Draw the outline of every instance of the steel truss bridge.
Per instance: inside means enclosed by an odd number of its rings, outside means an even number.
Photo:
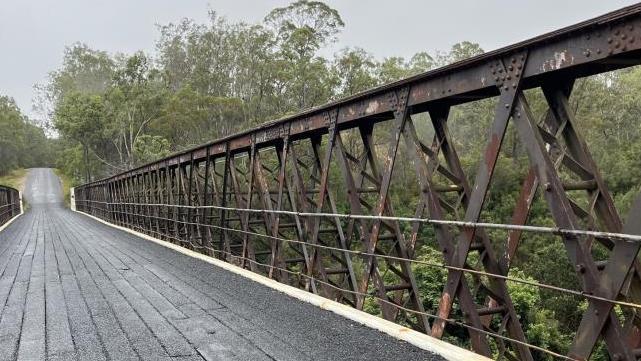
[[[641,243],[641,198],[635,202],[625,224],[578,128],[578,121],[569,101],[576,79],[641,64],[641,6],[635,5],[541,36],[293,115],[76,188],[74,194],[78,210],[122,226],[186,247],[359,309],[377,307],[382,317],[441,339],[451,326],[462,327],[468,332],[470,348],[478,354],[514,360],[533,360],[536,353],[571,360],[587,360],[601,341],[612,360],[636,360],[641,354],[641,266],[637,257]],[[538,346],[527,339],[508,287],[512,281],[585,298],[587,305],[568,354],[562,355]],[[581,288],[572,290],[510,276],[508,272],[519,246],[532,234],[544,234],[562,242]],[[531,164],[515,202],[510,223],[484,223],[482,217],[508,126],[512,126]],[[453,107],[491,97],[496,101],[491,129],[479,129],[478,135],[486,135],[486,145],[472,178],[464,171],[447,121]],[[425,310],[414,272],[418,265],[445,269],[447,274],[438,306]],[[389,191],[410,176],[417,187],[405,190],[418,200],[412,214],[397,214],[401,206]],[[547,204],[554,226],[528,225],[529,212],[537,197]],[[525,92],[534,89],[543,93],[548,108],[542,120],[535,119]],[[420,245],[431,243],[441,251],[442,263],[429,263],[417,257]],[[394,172],[402,162],[413,165],[414,173],[401,175]],[[592,249],[602,247],[608,255],[597,260]],[[505,231],[506,237],[492,237],[497,230]],[[427,138],[420,129],[429,128]]]

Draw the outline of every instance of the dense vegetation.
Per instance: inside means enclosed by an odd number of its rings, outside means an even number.
[[[362,48],[345,48],[330,58],[319,55],[321,50],[336,40],[344,24],[338,12],[321,2],[302,1],[271,11],[260,24],[232,23],[211,12],[208,24],[198,24],[189,19],[161,26],[156,53],[110,54],[77,43],[66,49],[62,67],[52,72],[48,82],[38,86],[40,111],[46,115],[42,125],[58,138],[46,141],[44,132],[22,115],[10,99],[0,97],[0,174],[18,166],[24,167],[50,163],[55,156],[59,169],[77,182],[99,178],[166,155],[282,116],[372,87],[482,53],[478,44],[467,42],[456,43],[447,53],[418,53],[408,59],[393,57],[378,60]],[[638,124],[641,113],[641,69],[633,68],[577,81],[570,101],[577,111],[578,129],[587,141],[623,215],[641,186],[641,128]],[[561,353],[567,351],[586,303],[581,299],[520,284],[509,285],[530,342]],[[511,274],[569,288],[579,288],[559,239],[528,234],[520,248]],[[500,161],[483,215],[483,221],[509,223],[515,199],[527,168],[527,159],[511,128],[505,141]],[[467,175],[472,179],[486,142],[485,134],[492,119],[495,100],[489,99],[455,107],[450,114],[450,128]],[[417,188],[412,165],[402,161],[397,171],[405,174],[391,191],[397,214],[413,216],[415,199],[407,199]],[[417,265],[415,269],[427,310],[434,310],[444,282],[444,270]],[[432,230],[425,229],[417,258],[441,263],[441,256],[434,246]],[[545,202],[536,200],[529,223],[540,225],[552,224]],[[530,91],[527,95],[537,116],[541,117],[546,109],[539,91]],[[467,344],[465,332],[452,326],[446,335],[452,342]],[[506,238],[505,233],[495,232],[490,234],[498,245]],[[368,311],[377,312],[376,304],[368,304]]]
[[[54,145],[52,141],[48,140],[43,129],[32,122],[19,110],[13,99],[5,96],[0,96],[0,176],[7,174],[11,170],[21,167],[31,167],[39,165],[46,165],[53,164],[54,160],[51,149]]]

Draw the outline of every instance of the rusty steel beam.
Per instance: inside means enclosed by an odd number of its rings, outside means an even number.
[[[522,231],[512,229],[505,238],[493,239],[484,228],[433,224],[434,240],[422,237],[425,225],[418,220],[404,228],[394,211],[408,206],[395,199],[394,189],[412,192],[414,219],[453,220],[480,223],[509,123],[513,123],[517,140],[528,154],[529,166],[513,209],[512,224],[525,225],[536,196],[542,197],[556,226],[568,230],[587,229],[638,234],[639,202],[634,207],[625,226],[586,143],[577,130],[576,116],[567,103],[575,79],[641,63],[641,5],[636,5],[545,35],[416,76],[392,83],[176,154],[120,174],[77,187],[75,193],[78,210],[233,263],[285,283],[361,309],[376,309],[387,319],[439,337],[466,329],[471,348],[477,353],[509,359],[531,360],[535,358],[524,331],[505,281],[519,246]],[[613,300],[641,304],[641,267],[637,259],[641,244],[615,238],[586,236],[565,233],[559,237],[575,270],[583,295],[591,296],[568,356],[580,360],[588,359],[601,338],[612,360],[633,360],[639,353],[641,320],[634,311],[616,315]],[[498,99],[487,143],[471,182],[466,175],[449,132],[448,117],[452,106],[488,98]],[[440,252],[447,275],[438,304],[427,310],[414,272],[421,246],[430,244]],[[542,123],[533,119],[524,91],[533,87],[542,90],[548,110]],[[395,173],[406,159],[412,164],[414,189]],[[434,138],[425,140],[417,129],[418,113],[426,113],[431,121],[420,125],[432,128]],[[604,248],[608,258],[597,263],[591,252],[594,245]],[[372,217],[346,220],[337,216],[342,208],[352,215]]]

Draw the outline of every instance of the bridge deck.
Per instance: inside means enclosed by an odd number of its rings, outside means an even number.
[[[54,174],[48,168],[30,171],[25,194],[31,208],[0,234],[0,360],[138,360],[373,360],[392,359],[415,360],[441,360],[441,358],[331,313],[301,302],[224,270],[107,226],[64,208],[60,202],[60,186]]]

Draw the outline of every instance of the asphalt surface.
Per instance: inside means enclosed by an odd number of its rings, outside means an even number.
[[[71,212],[62,205],[60,181],[50,169],[32,169],[28,177],[24,194],[30,209],[0,234],[0,360],[288,360],[442,360],[442,358],[336,315],[299,301],[237,275],[95,221],[83,215]]]

